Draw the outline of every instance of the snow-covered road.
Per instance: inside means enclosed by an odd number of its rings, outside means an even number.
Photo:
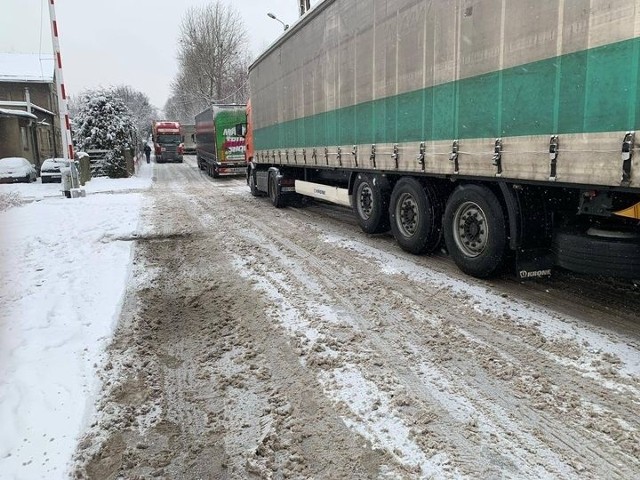
[[[508,276],[484,282],[462,275],[445,255],[414,257],[401,251],[389,235],[363,235],[347,209],[314,203],[303,208],[274,209],[267,198],[252,198],[243,178],[212,179],[199,172],[192,157],[184,164],[154,166],[155,183],[146,193],[112,194],[146,204],[137,226],[122,217],[108,227],[103,247],[131,239],[135,245],[118,328],[104,358],[96,360],[103,389],[95,405],[97,412],[79,443],[71,473],[79,478],[506,478],[634,478],[640,470],[640,320],[640,294],[631,284],[559,273],[551,279],[522,284]],[[11,209],[0,218],[17,222],[25,207]],[[97,352],[106,342],[99,339],[89,349]]]

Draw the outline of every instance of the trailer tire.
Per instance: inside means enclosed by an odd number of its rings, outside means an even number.
[[[571,271],[584,274],[609,276],[632,279],[640,279],[640,240],[636,238],[613,238],[591,235],[583,232],[573,231],[559,231],[554,234],[552,246],[556,264]]]
[[[367,174],[361,173],[357,175],[353,188],[353,210],[359,225],[364,232],[370,234],[381,233],[389,230],[389,214],[388,210],[389,202],[389,194],[388,189],[383,186],[379,179]]]
[[[413,254],[430,253],[434,251],[440,243],[442,238],[442,230],[441,225],[442,209],[437,199],[434,188],[430,185],[424,185],[414,178],[404,177],[397,182],[391,195],[389,213],[391,228],[394,237],[402,249]]]
[[[507,250],[507,225],[504,211],[499,201],[495,195],[489,188],[478,185],[463,185],[456,188],[447,201],[443,222],[445,243],[450,254],[457,266],[465,273],[478,278],[485,278],[494,275],[502,268]]]
[[[269,174],[269,178],[268,187],[270,200],[274,207],[281,208],[285,206],[285,201],[283,196],[278,187],[277,183],[276,174],[272,172]]]

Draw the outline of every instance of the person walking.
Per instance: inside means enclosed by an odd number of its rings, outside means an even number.
[[[150,162],[150,157],[151,149],[147,142],[144,147],[144,152],[146,159],[146,163],[149,164]]]

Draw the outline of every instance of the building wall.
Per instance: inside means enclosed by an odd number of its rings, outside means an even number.
[[[33,136],[33,130],[28,119],[16,118],[0,118],[0,158],[9,157],[23,157],[38,165],[36,151]]]
[[[28,88],[33,113],[38,117],[37,122],[25,119],[11,118],[0,118],[0,157],[13,156],[20,156],[26,158],[39,168],[44,159],[61,155],[62,150],[60,138],[59,121],[57,110],[57,99],[54,83],[14,82],[0,82],[0,107],[17,110],[27,110],[26,105],[14,105],[5,102],[26,102],[26,95],[25,88]],[[39,109],[54,113],[52,115]]]
[[[0,100],[25,102],[25,87],[29,89],[31,103],[52,112],[56,110],[54,102],[55,91],[52,84],[38,83],[24,83],[2,82],[0,85]]]

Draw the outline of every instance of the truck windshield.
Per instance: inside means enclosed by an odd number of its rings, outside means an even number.
[[[168,144],[177,144],[181,143],[181,139],[180,135],[176,134],[161,134],[163,135],[158,135],[157,139],[157,143]]]

